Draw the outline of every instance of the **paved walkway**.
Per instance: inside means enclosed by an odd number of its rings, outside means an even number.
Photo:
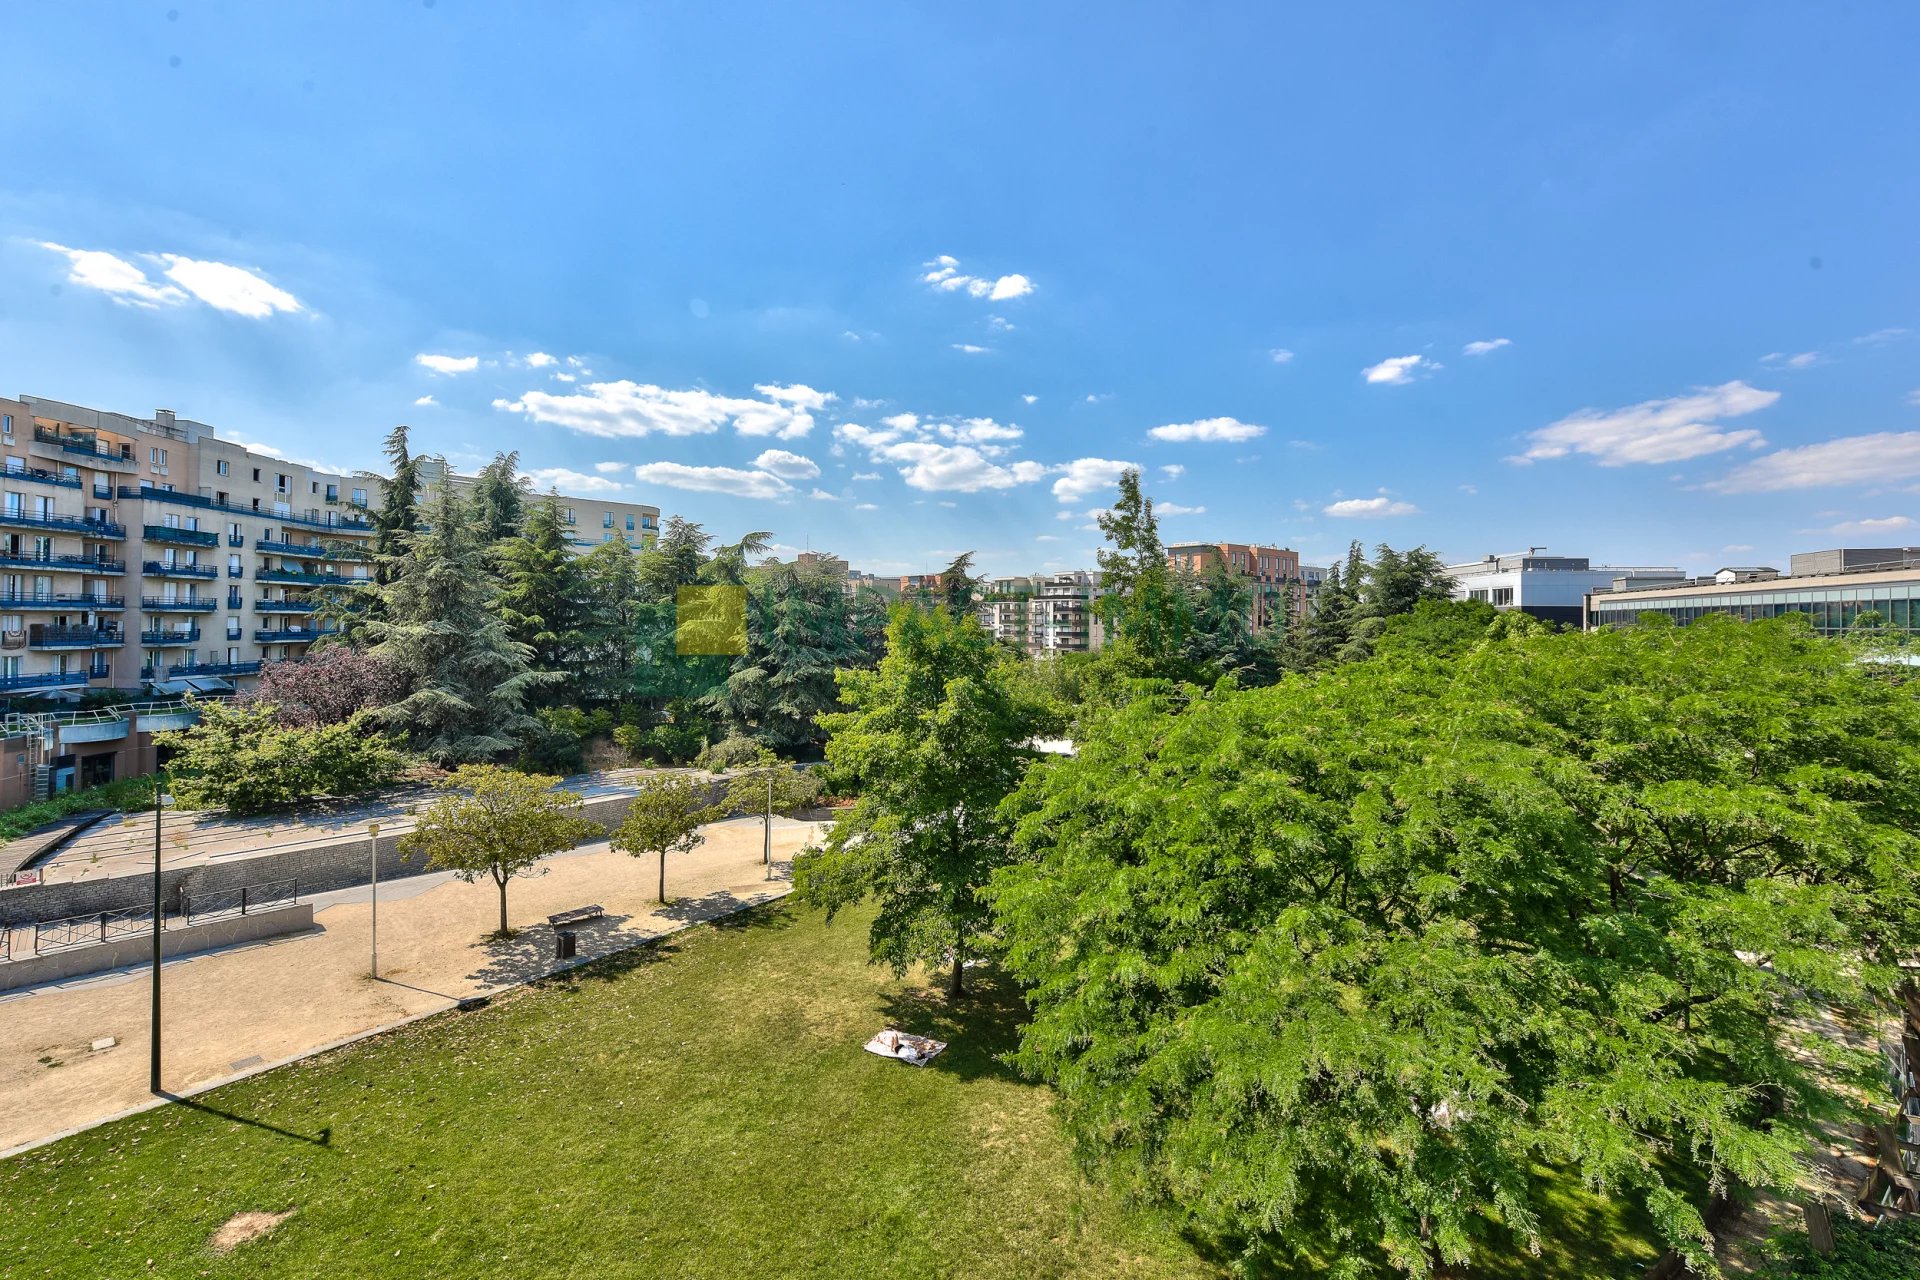
[[[504,943],[484,939],[497,922],[498,898],[491,881],[468,885],[442,873],[382,883],[379,906],[380,980],[369,979],[370,889],[363,887],[317,896],[316,928],[305,934],[171,960],[163,968],[166,1088],[184,1093],[409,1017],[450,1008],[460,999],[517,984],[553,969],[553,937],[544,916],[591,902],[606,907],[606,919],[577,927],[581,956],[603,955],[787,892],[791,856],[821,835],[821,825],[775,818],[773,880],[761,865],[761,822],[748,818],[712,824],[700,849],[668,859],[668,907],[653,903],[657,862],[612,852],[603,841],[551,858],[538,875],[514,881],[508,892],[510,921],[524,933]],[[149,976],[136,967],[0,996],[0,1153],[147,1104]],[[96,1053],[89,1045],[112,1036],[116,1046]]]

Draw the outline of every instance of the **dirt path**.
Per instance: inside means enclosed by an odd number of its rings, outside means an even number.
[[[553,967],[553,937],[544,916],[591,902],[605,906],[606,918],[578,927],[580,955],[599,955],[789,891],[787,860],[821,832],[818,825],[776,818],[773,834],[775,880],[767,880],[761,861],[761,827],[755,818],[709,825],[704,846],[668,861],[669,907],[653,903],[657,862],[612,852],[603,841],[549,860],[539,875],[513,882],[509,890],[509,920],[524,932],[509,942],[488,942],[483,936],[497,924],[497,894],[490,881],[470,885],[442,877],[402,879],[383,886],[379,912],[380,981],[368,978],[370,916],[366,889],[317,898],[316,929],[303,935],[172,960],[163,968],[166,1088],[183,1092],[407,1017],[451,1007],[457,1000],[535,977]],[[147,1103],[149,980],[139,968],[0,997],[0,1152]],[[95,1053],[89,1044],[108,1036],[117,1046]]]

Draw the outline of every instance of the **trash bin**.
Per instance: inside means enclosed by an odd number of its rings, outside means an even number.
[[[577,950],[577,932],[570,930],[558,930],[556,934],[555,958],[563,960],[575,958]]]

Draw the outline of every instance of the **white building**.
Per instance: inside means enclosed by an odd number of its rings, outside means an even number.
[[[1489,555],[1477,561],[1445,566],[1445,572],[1453,579],[1453,599],[1482,601],[1502,610],[1517,610],[1546,621],[1577,627],[1582,624],[1587,592],[1612,588],[1618,580],[1641,587],[1682,581],[1686,576],[1675,566],[1593,566],[1587,558],[1541,555],[1542,548],[1530,548],[1526,554]]]

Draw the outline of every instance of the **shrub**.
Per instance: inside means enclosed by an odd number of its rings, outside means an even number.
[[[1776,1238],[1769,1246],[1776,1260],[1756,1273],[1759,1280],[1785,1280],[1789,1277],[1817,1277],[1823,1280],[1920,1280],[1920,1217],[1887,1217],[1871,1228],[1852,1221],[1834,1221],[1835,1250],[1825,1258],[1814,1253],[1806,1231],[1793,1231]]]
[[[406,692],[404,675],[392,663],[341,644],[325,648],[301,661],[271,662],[263,665],[258,686],[240,697],[242,704],[267,704],[276,708],[278,724],[287,727],[342,724],[360,711],[380,708],[399,700]]]
[[[760,759],[763,748],[759,742],[747,737],[734,734],[701,750],[695,758],[696,765],[714,772],[718,772],[755,763]]]
[[[158,736],[160,743],[176,749],[172,764],[174,792],[185,808],[222,808],[236,816],[285,809],[308,800],[364,794],[394,780],[403,758],[363,712],[338,725],[289,726],[279,723],[274,709],[264,705],[242,706],[211,702],[199,704],[201,720],[191,728]]]
[[[72,814],[99,809],[138,811],[151,806],[152,782],[150,775],[117,780],[100,786],[65,792],[0,813],[0,842],[15,839],[41,826]]]

